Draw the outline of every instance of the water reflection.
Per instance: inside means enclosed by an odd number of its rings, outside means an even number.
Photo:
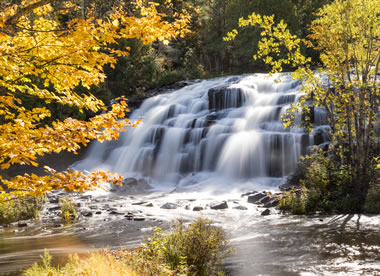
[[[315,216],[309,217],[273,215],[264,218],[258,214],[254,205],[250,204],[248,211],[242,211],[230,209],[221,211],[204,210],[201,215],[209,217],[227,230],[231,237],[234,254],[226,260],[225,267],[231,275],[333,275],[337,274],[352,275],[375,275],[380,272],[380,235],[379,230],[380,216],[363,216],[355,215],[333,216]],[[108,246],[115,249],[120,246],[133,247],[140,243],[143,238],[151,233],[151,226],[158,225],[165,228],[171,218],[182,217],[189,221],[197,216],[196,212],[184,210],[163,210],[159,208],[150,209],[157,219],[138,222],[129,221],[124,218],[111,219],[106,222],[103,217],[97,221],[83,221],[71,227],[54,228],[54,225],[38,224],[25,228],[4,228],[0,230],[0,274],[9,275],[18,275],[18,271],[39,260],[45,248],[56,257],[55,261],[59,263],[68,253],[86,253],[97,248]],[[155,207],[159,205],[168,199],[158,198]]]

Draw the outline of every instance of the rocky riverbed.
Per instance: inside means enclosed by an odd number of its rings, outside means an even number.
[[[48,249],[58,263],[70,253],[84,254],[101,247],[117,248],[121,246],[133,248],[149,236],[155,226],[168,230],[171,220],[180,219],[189,222],[199,216],[207,217],[226,230],[232,242],[233,254],[226,260],[225,267],[232,275],[297,275],[306,273],[308,275],[333,274],[356,275],[360,274],[375,275],[380,272],[380,236],[378,229],[380,222],[380,216],[313,216],[309,217],[282,215],[275,207],[278,197],[278,192],[256,192],[220,194],[200,192],[157,192],[151,189],[145,180],[128,178],[123,187],[111,187],[108,192],[97,192],[82,194],[67,194],[63,192],[55,192],[48,195],[48,201],[41,213],[40,219],[16,223],[0,229],[0,274],[17,276],[20,270],[38,260],[44,249]],[[80,218],[73,225],[65,225],[59,216],[59,199],[68,196],[73,197]]]

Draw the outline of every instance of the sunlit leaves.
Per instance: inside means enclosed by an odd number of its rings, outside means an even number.
[[[105,80],[104,65],[115,66],[118,57],[128,55],[131,48],[115,49],[110,44],[117,44],[120,39],[138,39],[148,44],[158,40],[166,44],[172,39],[187,34],[190,17],[186,10],[172,15],[169,20],[167,16],[157,11],[159,4],[142,0],[134,2],[134,10],[132,14],[124,10],[124,5],[114,6],[103,18],[95,18],[92,14],[83,12],[81,17],[72,17],[82,8],[79,0],[56,1],[52,0],[25,0],[18,4],[14,1],[6,0],[2,5],[0,13],[0,116],[3,122],[0,126],[0,169],[4,170],[15,164],[38,166],[37,157],[48,153],[65,151],[76,152],[81,146],[85,146],[92,140],[106,141],[118,139],[120,133],[128,128],[137,126],[139,121],[131,122],[124,116],[128,112],[127,103],[123,98],[113,105],[109,112],[102,102],[91,94],[79,95],[73,89],[79,85],[89,89],[94,85],[98,85]],[[120,177],[107,173],[95,172],[87,176],[78,172],[70,171],[59,173],[50,171],[51,175],[42,177],[31,175],[20,176],[10,180],[2,180],[8,187],[15,190],[11,195],[3,192],[1,198],[19,195],[39,195],[52,189],[64,189],[68,191],[82,191],[93,188],[103,181],[119,181]],[[86,121],[75,120],[70,117],[64,121],[56,121],[51,126],[42,124],[42,120],[51,116],[50,111],[44,108],[25,109],[19,99],[15,97],[16,92],[36,96],[47,103],[54,102],[78,107],[80,111],[89,110],[96,112],[107,111]],[[59,20],[61,14],[68,15],[66,23]]]
[[[310,30],[309,40],[302,40],[291,34],[283,20],[276,24],[273,16],[262,16],[254,13],[246,19],[239,19],[239,28],[251,26],[258,28],[262,33],[254,59],[261,59],[272,68],[272,73],[282,72],[284,65],[290,65],[296,69],[292,74],[293,78],[301,80],[303,84],[302,90],[306,96],[301,98],[297,106],[291,106],[287,115],[283,117],[285,127],[289,127],[294,123],[295,113],[300,109],[307,114],[313,112],[308,106],[321,107],[327,112],[332,134],[332,141],[340,158],[365,171],[376,146],[375,124],[379,121],[379,89],[380,29],[380,6],[378,0],[336,0],[332,4],[324,6],[317,14],[317,19],[313,21]],[[312,64],[310,58],[305,57],[302,53],[302,44],[307,47],[311,47],[320,52],[320,59],[323,64]],[[232,40],[238,35],[238,31],[234,30],[226,35],[225,41]],[[306,115],[306,128],[311,129],[310,118]]]

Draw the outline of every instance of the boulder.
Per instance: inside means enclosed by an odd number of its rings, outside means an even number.
[[[203,207],[199,206],[195,206],[194,208],[193,206],[193,211],[202,211],[203,209]]]
[[[262,198],[259,202],[261,204],[265,204],[269,203],[272,199],[272,197],[268,196],[266,196]]]
[[[262,199],[267,196],[266,193],[256,193],[256,194],[248,196],[248,203],[253,203],[251,204],[257,203]]]
[[[270,209],[268,209],[264,210],[261,214],[261,216],[267,216],[271,214],[271,213]]]
[[[161,206],[162,209],[177,209],[177,205],[174,203],[170,203],[168,202]]]
[[[223,201],[219,202],[214,202],[210,204],[210,208],[214,210],[216,210],[227,209],[228,207],[228,205],[226,201]]]
[[[18,222],[17,225],[17,227],[21,228],[29,226],[28,225],[28,224],[24,222]]]
[[[280,201],[278,199],[274,199],[269,202],[265,204],[264,205],[265,208],[277,207],[279,205]]]

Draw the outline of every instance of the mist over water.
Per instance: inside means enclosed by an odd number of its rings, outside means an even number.
[[[75,164],[75,168],[89,170],[97,168],[108,169],[127,176],[148,177],[158,190],[167,187],[183,187],[196,184],[199,189],[212,187],[219,190],[238,188],[246,189],[250,181],[252,188],[276,189],[281,179],[293,171],[301,155],[305,153],[309,147],[315,144],[314,135],[304,133],[301,128],[283,129],[281,118],[292,104],[296,103],[303,94],[299,92],[300,82],[292,79],[290,74],[270,76],[266,74],[253,74],[255,75],[227,77],[203,81],[166,94],[159,95],[145,100],[139,109],[131,115],[130,120],[143,119],[142,124],[122,134],[119,141],[101,144],[97,143],[93,145],[84,161]],[[319,110],[314,110],[317,125],[324,121],[324,113]],[[300,115],[295,119],[300,121]],[[320,143],[326,140],[322,137]]]

